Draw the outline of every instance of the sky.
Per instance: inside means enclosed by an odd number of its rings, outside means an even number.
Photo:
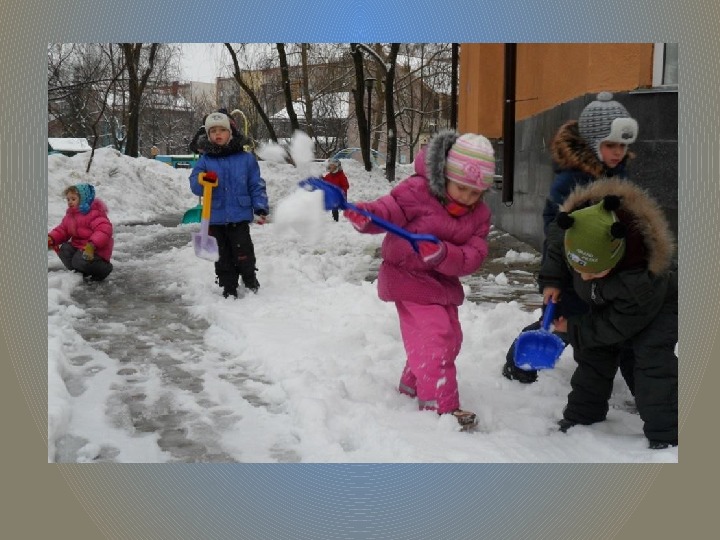
[[[188,170],[178,170],[146,158],[130,158],[110,149],[97,150],[90,173],[85,173],[87,155],[48,157],[48,229],[59,223],[66,209],[61,192],[67,185],[87,181],[96,185],[97,197],[105,201],[115,228],[114,271],[104,283],[84,284],[78,275],[65,270],[55,254],[48,251],[48,462],[186,462],[203,461],[341,463],[592,463],[611,462],[670,463],[678,461],[678,449],[648,450],[640,418],[626,406],[632,396],[618,375],[607,420],[592,426],[577,426],[564,435],[557,430],[574,366],[571,347],[567,348],[554,369],[542,371],[536,384],[524,385],[500,376],[506,350],[520,329],[538,318],[539,310],[530,311],[515,301],[465,302],[458,310],[465,338],[457,362],[461,406],[478,414],[479,429],[472,433],[459,432],[454,419],[418,409],[415,401],[395,391],[405,359],[394,305],[378,300],[375,275],[379,262],[375,254],[384,236],[358,234],[344,218],[335,223],[314,194],[297,189],[299,180],[323,173],[323,164],[311,162],[312,152],[296,137],[295,166],[274,162],[277,148],[267,147],[258,152],[269,160],[259,162],[272,207],[268,224],[251,226],[261,289],[238,299],[224,299],[214,281],[213,263],[195,256],[192,240],[200,225],[182,225],[179,218],[199,201],[189,192]],[[379,169],[368,173],[354,160],[342,161],[350,182],[349,201],[377,199],[391,188]],[[489,275],[480,286],[491,288],[508,282],[508,275]],[[411,175],[412,166],[399,166],[398,179]],[[505,258],[534,256],[508,252]]]
[[[216,77],[222,75],[222,64],[220,61],[223,44],[189,43],[182,43],[181,70],[181,75],[183,80],[190,81],[211,83],[215,83]]]

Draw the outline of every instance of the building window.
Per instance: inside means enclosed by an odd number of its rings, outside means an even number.
[[[653,77],[653,87],[670,86],[678,87],[678,43],[655,43],[654,48]]]

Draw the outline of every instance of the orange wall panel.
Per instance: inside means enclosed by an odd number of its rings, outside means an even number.
[[[653,45],[649,43],[632,44],[620,43],[577,43],[573,44],[518,44],[517,51],[516,92],[516,120],[522,120],[587,93],[595,93],[605,90],[616,92],[651,86]],[[504,95],[504,44],[460,44],[460,88],[458,106],[458,127],[461,132],[478,132],[492,138],[501,138]]]
[[[460,54],[460,77],[458,107],[458,128],[461,133],[471,132],[480,133],[490,138],[499,137],[502,131],[504,55],[503,44],[471,44],[467,47],[463,43]]]

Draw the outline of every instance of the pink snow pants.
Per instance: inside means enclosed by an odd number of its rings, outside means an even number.
[[[453,305],[421,304],[410,302],[396,302],[402,336],[407,357],[407,361],[400,380],[399,391],[412,397],[417,397],[420,409],[436,410],[439,414],[451,412],[459,408],[459,397],[456,373],[455,360],[460,351],[463,337],[458,317],[458,307]]]

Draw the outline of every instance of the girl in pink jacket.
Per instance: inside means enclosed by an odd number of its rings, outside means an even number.
[[[413,233],[430,234],[438,238],[440,243],[421,242],[419,253],[415,252],[409,242],[395,235],[387,235],[383,241],[381,255],[383,259],[378,276],[378,293],[381,300],[395,302],[407,358],[398,389],[402,393],[418,399],[419,408],[453,415],[464,430],[476,425],[476,415],[460,408],[455,362],[460,350],[463,337],[458,317],[458,306],[464,301],[464,292],[458,277],[475,273],[488,254],[487,238],[492,213],[482,199],[485,192],[492,184],[495,167],[493,147],[483,135],[467,134],[460,136],[455,132],[446,130],[436,134],[415,159],[415,174],[399,184],[388,194],[374,201],[357,204],[362,208]],[[365,233],[385,233],[364,216],[348,210],[344,214],[358,231]]]
[[[94,186],[84,183],[68,187],[63,191],[68,207],[65,215],[59,225],[48,233],[48,249],[54,249],[66,268],[81,273],[85,281],[103,281],[111,272],[113,267],[110,261],[114,244],[113,235],[113,227],[107,216],[107,206],[100,200],[95,198]]]

